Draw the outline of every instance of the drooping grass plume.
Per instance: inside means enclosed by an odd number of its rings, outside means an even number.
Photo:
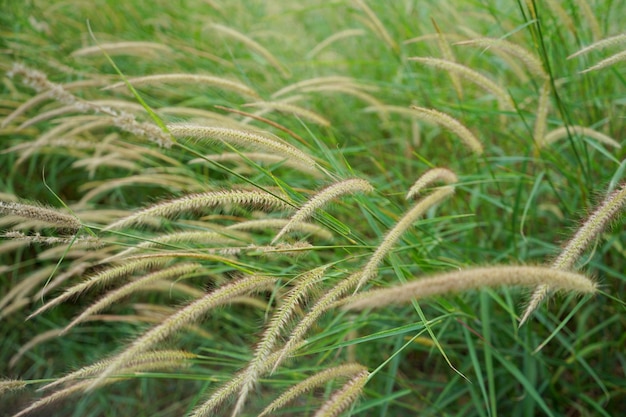
[[[265,150],[292,160],[297,161],[308,168],[312,168],[316,166],[315,161],[309,156],[295,147],[284,142],[277,138],[258,132],[239,129],[205,126],[195,124],[181,123],[167,126],[169,131],[174,137],[181,138],[192,138],[204,141],[223,141],[230,144],[247,148],[260,149]]]
[[[278,410],[294,399],[305,393],[310,391],[330,381],[339,378],[354,377],[368,371],[365,367],[359,364],[351,363],[329,368],[317,373],[303,381],[290,388],[282,394],[265,408],[258,416],[259,417],[270,415]]]
[[[621,148],[621,144],[612,138],[593,129],[582,126],[572,125],[574,126],[564,126],[553,130],[546,134],[541,142],[542,145],[548,145],[570,136],[585,136],[596,140],[599,142],[612,147]]]
[[[408,60],[419,62],[426,65],[457,73],[464,78],[474,83],[486,91],[490,93],[497,99],[501,106],[506,110],[514,111],[514,105],[508,92],[493,81],[476,71],[464,65],[442,59],[440,59],[429,57],[412,57]]]
[[[354,178],[338,182],[322,190],[314,196],[298,210],[294,214],[287,223],[272,240],[272,244],[276,243],[279,239],[287,233],[292,230],[293,226],[304,221],[314,214],[314,212],[322,207],[332,200],[342,195],[360,192],[368,193],[375,191],[368,181],[358,178]]]
[[[363,370],[346,382],[343,387],[334,393],[322,406],[315,414],[314,417],[336,417],[354,402],[362,392],[363,388],[367,382],[370,374],[367,370]]]
[[[576,57],[587,53],[594,50],[598,50],[613,46],[619,45],[626,42],[626,32],[618,35],[602,39],[587,46],[574,53],[567,57],[567,59],[571,59]]]
[[[157,56],[163,53],[169,53],[173,52],[169,46],[155,42],[135,41],[122,41],[124,42],[103,43],[93,46],[81,48],[72,52],[71,56],[80,57],[92,55],[101,55],[103,51],[110,55],[144,55]]]
[[[157,271],[135,279],[129,283],[115,290],[109,291],[97,301],[88,307],[70,323],[64,328],[63,333],[65,333],[88,317],[97,313],[109,307],[121,299],[128,296],[153,282],[162,280],[179,279],[185,276],[193,273],[201,269],[201,265],[196,263],[181,263],[168,268]]]
[[[76,237],[72,236],[68,237],[48,236],[44,236],[37,232],[29,235],[19,231],[8,231],[3,234],[0,237],[7,239],[18,241],[23,241],[29,244],[59,245],[78,244],[92,248],[98,248],[103,246],[104,242],[97,237],[91,236],[82,236]]]
[[[442,55],[445,60],[452,62],[457,62],[454,54],[450,45],[449,41],[445,35],[441,30],[434,19],[432,17],[431,20],[436,31],[437,37],[437,43]],[[463,99],[463,91],[461,82],[458,74],[453,72],[449,72],[449,75],[456,92],[459,99]]]
[[[454,186],[449,185],[440,188],[420,200],[408,211],[404,215],[385,235],[378,247],[365,266],[362,270],[357,286],[357,290],[363,286],[368,281],[376,276],[378,271],[378,267],[391,248],[408,228],[432,206],[439,203],[454,193]]]
[[[257,152],[233,152],[231,153],[223,153],[211,155],[206,155],[201,158],[197,158],[189,161],[189,164],[209,164],[210,161],[225,162],[234,161],[232,162],[248,163],[252,161],[256,163],[262,163],[288,167],[314,177],[321,177],[322,175],[321,171],[316,168],[310,166],[304,165],[299,161],[295,160],[287,159],[283,156],[271,153]]]
[[[398,53],[399,51],[399,47],[397,43],[393,39],[383,24],[370,7],[366,3],[364,0],[353,0],[354,4],[365,13],[374,31],[388,46],[393,52]]]
[[[226,227],[227,229],[238,230],[257,230],[283,228],[291,221],[288,219],[262,219],[258,220],[250,220],[237,223]],[[333,236],[331,232],[315,224],[303,222],[300,222],[291,224],[291,231],[305,233],[314,235],[324,240],[332,240]]]
[[[552,269],[565,271],[576,269],[576,263],[587,248],[606,228],[615,217],[619,215],[626,203],[626,182],[621,187],[613,192],[602,202],[577,231],[558,256],[551,264]],[[542,283],[534,291],[520,321],[520,326],[527,321],[530,316],[553,289],[552,282],[548,283]]]
[[[600,25],[596,16],[596,12],[592,8],[587,0],[575,0],[581,15],[591,31],[594,40],[599,40],[602,34],[601,33]]]
[[[345,76],[339,76],[333,75],[329,76],[316,77],[296,82],[286,86],[273,93],[271,97],[275,99],[297,91],[301,91],[307,88],[323,86],[327,87],[348,86],[359,89],[371,89],[360,83],[355,79]]]
[[[545,142],[545,133],[547,125],[547,120],[549,112],[549,101],[551,90],[551,84],[549,80],[545,80],[541,88],[537,110],[533,136],[536,144],[541,147]]]
[[[414,113],[417,119],[437,124],[447,129],[458,136],[469,149],[480,155],[483,151],[483,145],[469,129],[468,129],[456,119],[446,114],[433,109],[431,109],[415,106],[411,106],[411,109]]]
[[[248,36],[230,27],[214,23],[207,26],[221,34],[222,34],[237,40],[245,45],[253,51],[260,55],[284,77],[288,78],[292,75],[269,50]]]
[[[289,103],[281,102],[257,102],[253,103],[248,103],[243,106],[246,107],[257,107],[269,110],[275,110],[286,114],[290,114],[320,125],[326,127],[330,127],[331,124],[329,120],[318,114],[310,110]]]
[[[251,275],[222,286],[184,307],[179,309],[160,324],[154,327],[133,341],[127,349],[112,358],[110,363],[105,370],[100,373],[89,387],[94,388],[106,379],[117,372],[139,354],[148,350],[185,326],[196,322],[210,310],[218,306],[227,304],[235,297],[266,289],[275,283],[275,278],[271,277]]]
[[[422,175],[418,179],[409,190],[405,199],[410,200],[416,196],[426,187],[437,181],[441,181],[447,184],[453,184],[459,181],[456,174],[452,171],[450,169],[437,167],[429,170]]]
[[[130,77],[125,81],[119,82],[105,87],[104,90],[114,89],[127,86],[126,81],[135,87],[147,85],[161,85],[164,83],[179,83],[183,84],[190,83],[196,86],[201,85],[206,85],[213,86],[232,91],[244,96],[255,98],[260,98],[259,94],[251,88],[241,83],[224,78],[215,76],[199,74],[194,74],[175,73],[171,74],[160,74],[138,77]]]
[[[2,379],[0,382],[0,397],[10,392],[17,391],[24,388],[28,385],[28,382],[22,380],[8,379]]]
[[[443,294],[460,292],[485,287],[510,286],[533,286],[549,282],[550,287],[560,290],[578,293],[594,293],[597,285],[586,276],[577,273],[558,270],[545,266],[493,266],[482,268],[473,268],[439,274],[425,278],[421,278],[411,282],[384,289],[374,290],[348,297],[344,301],[344,309],[351,310],[359,310],[367,308],[378,308],[390,305],[399,305],[403,303]]]
[[[296,309],[309,290],[316,285],[328,268],[328,266],[321,266],[301,275],[296,278],[296,284],[285,297],[282,304],[274,314],[263,334],[262,338],[255,350],[254,356],[242,373],[243,379],[236,404],[232,413],[233,417],[238,415],[243,410],[247,397],[249,393],[257,382],[262,372],[268,368],[268,359],[274,348],[281,333],[290,320]]]
[[[626,61],[626,51],[622,51],[602,60],[596,64],[580,72],[581,74],[602,69],[611,66],[620,62]]]
[[[229,205],[260,208],[272,208],[284,210],[291,208],[286,202],[271,194],[257,190],[248,191],[240,190],[225,191],[227,190],[188,195],[177,199],[156,204],[117,221],[104,228],[105,231],[123,228],[136,224],[142,224],[153,218],[158,217],[171,218],[181,213],[190,211],[199,212],[222,205]]]
[[[328,37],[318,44],[310,51],[307,53],[306,58],[311,59],[318,55],[320,52],[332,44],[338,41],[348,38],[357,36],[361,36],[365,35],[365,31],[361,29],[346,29],[332,35]]]
[[[0,201],[0,214],[12,216],[23,219],[34,220],[46,227],[51,227],[67,229],[75,233],[82,227],[81,221],[76,217],[72,215],[55,208],[38,205],[13,202]]]

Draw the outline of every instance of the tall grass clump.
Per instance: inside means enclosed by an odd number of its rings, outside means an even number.
[[[0,414],[10,416],[60,415],[85,416],[262,416],[435,415],[490,417],[619,415],[625,402],[623,293],[626,280],[623,216],[626,193],[623,114],[624,6],[619,2],[515,2],[490,5],[475,2],[427,1],[416,3],[359,1],[101,2],[34,2],[5,4],[0,19],[0,140],[0,319],[4,330],[0,366]]]

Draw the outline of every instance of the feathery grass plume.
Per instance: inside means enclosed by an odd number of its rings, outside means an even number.
[[[456,135],[474,152],[479,155],[483,153],[483,145],[470,130],[463,125],[456,119],[446,114],[433,109],[431,109],[415,106],[410,107],[414,113],[415,117],[423,121],[437,124],[449,130]]]
[[[545,146],[561,139],[566,138],[572,135],[581,136],[585,136],[594,139],[603,144],[617,148],[621,148],[621,144],[612,138],[593,129],[581,126],[574,125],[572,126],[564,126],[551,131],[545,135],[541,143]]]
[[[623,183],[620,188],[611,193],[596,209],[576,232],[572,238],[566,245],[557,258],[552,262],[551,267],[556,270],[568,270],[575,269],[577,261],[590,244],[601,234],[610,223],[621,211],[626,204],[626,183]],[[520,326],[525,322],[552,290],[552,282],[547,282],[538,286],[533,293],[520,321]]]
[[[2,379],[0,382],[0,397],[9,392],[17,391],[27,386],[29,384],[25,381],[21,380],[6,379]]]
[[[93,248],[103,247],[104,243],[100,238],[92,236],[68,237],[44,236],[39,233],[35,233],[30,235],[27,235],[19,231],[8,231],[3,234],[0,237],[7,239],[12,239],[18,241],[25,241],[29,244],[60,245],[74,243]]]
[[[175,137],[184,137],[210,141],[222,141],[231,144],[251,148],[259,148],[284,157],[293,161],[297,161],[309,169],[316,167],[315,161],[306,154],[293,146],[282,141],[278,138],[257,132],[238,129],[205,126],[186,123],[167,125],[170,133]]]
[[[622,43],[626,43],[626,32],[618,35],[606,38],[593,43],[570,55],[566,59],[571,59],[578,56],[582,55],[594,50],[604,49],[604,48],[613,46],[618,45]]]
[[[353,0],[353,3],[360,9],[364,12],[373,27],[375,33],[391,48],[394,53],[399,53],[399,48],[398,44],[394,41],[387,30],[380,20],[368,5],[362,0]]]
[[[133,358],[128,365],[133,367],[144,364],[156,364],[160,362],[165,363],[179,363],[183,364],[186,362],[197,358],[198,355],[180,350],[159,350],[142,353]],[[76,380],[89,378],[94,376],[106,369],[111,360],[103,360],[88,366],[81,368],[39,388],[38,391],[44,391],[67,383]]]
[[[359,192],[370,193],[375,190],[368,181],[357,178],[353,178],[336,183],[322,190],[306,202],[302,207],[297,210],[287,223],[272,240],[271,244],[275,244],[279,239],[291,230],[295,224],[303,222],[308,218],[313,215],[316,210],[321,208],[330,201],[344,194],[351,194]]]
[[[109,379],[96,381],[98,388],[105,385],[124,380],[129,379],[137,373],[142,373],[153,370],[173,368],[178,368],[187,364],[189,360],[189,356],[164,358],[164,355],[159,355],[150,361],[141,362],[131,365],[126,365],[117,369],[117,375],[112,375]],[[94,382],[90,380],[81,381],[43,397],[36,401],[26,408],[11,417],[21,417],[29,414],[33,411],[78,393],[94,387]]]
[[[257,220],[250,220],[241,222],[228,226],[227,229],[238,230],[258,230],[283,228],[291,221],[288,219],[261,219]],[[292,224],[291,229],[292,231],[310,234],[329,241],[333,239],[333,236],[331,232],[315,224],[303,222],[300,222]]]
[[[446,37],[442,32],[436,22],[434,18],[431,18],[431,21],[436,31],[437,37],[437,43],[440,51],[441,51],[443,58],[451,62],[456,62],[455,56]],[[462,85],[459,78],[459,75],[453,72],[449,72],[449,75],[456,92],[459,99],[463,99],[463,92]]]
[[[383,114],[385,105],[382,102],[372,95],[362,91],[362,88],[349,85],[320,85],[316,86],[306,87],[302,89],[302,93],[321,92],[329,92],[335,94],[344,94],[353,96],[369,104]]]
[[[396,242],[409,227],[432,206],[439,203],[454,193],[454,186],[449,185],[440,188],[420,200],[408,211],[404,215],[387,233],[363,269],[357,285],[357,291],[368,281],[376,276],[378,272],[378,267],[384,258]]]
[[[324,49],[330,45],[340,40],[351,37],[357,36],[361,36],[365,35],[365,31],[361,29],[346,29],[332,35],[328,37],[318,44],[310,51],[306,55],[306,59],[312,59],[317,55]]]
[[[200,211],[222,205],[230,205],[260,208],[275,208],[284,210],[292,208],[291,206],[279,198],[269,193],[256,190],[247,191],[243,190],[224,190],[204,193],[187,195],[180,198],[159,203],[146,208],[119,220],[109,225],[102,230],[106,231],[123,228],[136,224],[142,224],[154,217],[160,217],[171,218],[183,212],[196,211]]]
[[[326,127],[330,127],[331,124],[329,120],[318,114],[312,111],[289,103],[279,102],[257,102],[253,103],[248,103],[244,104],[244,107],[259,107],[270,110],[275,110],[284,113],[290,114],[320,125]]]
[[[544,143],[547,124],[547,119],[549,111],[549,100],[551,89],[551,85],[550,80],[545,80],[540,91],[533,136],[534,138],[535,144],[541,147]]]
[[[248,395],[254,386],[263,371],[268,368],[268,360],[282,331],[288,323],[301,301],[312,287],[316,285],[323,276],[329,266],[325,265],[302,274],[295,278],[296,284],[285,297],[282,303],[271,319],[257,347],[253,358],[246,367],[242,374],[244,379],[239,390],[239,395],[235,406],[232,415],[234,417],[239,414],[243,409]]]
[[[230,161],[246,163],[250,161],[288,167],[312,176],[320,178],[322,176],[320,171],[313,167],[303,165],[300,161],[293,161],[282,156],[270,153],[256,152],[246,152],[236,153],[232,153],[222,153],[214,155],[205,155],[201,158],[197,158],[189,161],[189,164],[208,164],[208,161],[226,162]]]
[[[600,39],[601,35],[601,31],[599,23],[594,12],[589,4],[587,0],[575,0],[582,15],[589,28],[591,29],[592,35],[594,40]]]
[[[559,270],[546,266],[490,266],[492,267],[474,268],[438,274],[389,288],[369,291],[345,298],[342,302],[345,310],[359,310],[369,308],[378,308],[390,305],[396,305],[447,293],[455,293],[485,287],[510,286],[533,286],[548,282],[551,287],[560,290],[578,293],[594,293],[597,285],[586,276],[577,273]]]
[[[109,307],[120,299],[128,296],[133,293],[154,282],[154,281],[167,280],[174,278],[180,279],[201,269],[201,265],[196,263],[183,263],[148,274],[140,278],[135,279],[129,283],[107,293],[97,301],[88,307],[63,329],[62,335],[78,324],[82,322],[88,317],[97,313]]]
[[[266,289],[270,287],[275,283],[276,279],[272,277],[250,275],[220,287],[184,307],[179,309],[160,324],[154,327],[132,342],[129,347],[119,354],[113,357],[108,367],[98,375],[89,388],[94,388],[107,378],[117,372],[128,363],[137,355],[148,350],[185,326],[199,320],[210,310],[218,306],[230,303],[233,298],[239,296]]]
[[[449,169],[437,167],[429,170],[422,175],[418,179],[409,190],[405,198],[409,200],[418,195],[424,188],[437,181],[442,181],[448,184],[453,184],[459,181],[456,174]]]
[[[163,53],[169,53],[173,52],[169,46],[155,42],[135,41],[123,41],[125,42],[104,43],[94,46],[81,48],[76,50],[71,53],[71,56],[78,57],[93,55],[99,55],[105,52],[109,55],[140,55],[159,56]]]
[[[301,395],[318,387],[325,384],[329,381],[338,378],[352,377],[367,371],[365,367],[356,363],[351,363],[333,367],[323,370],[301,382],[293,386],[283,393],[263,410],[258,416],[259,417],[270,415],[287,404],[289,402]]]
[[[322,406],[315,414],[314,417],[336,417],[353,403],[361,393],[363,388],[367,382],[370,374],[367,370],[363,370],[346,382],[343,387],[334,393]]]
[[[142,85],[162,85],[162,83],[190,83],[197,87],[200,84],[204,84],[218,87],[235,92],[241,95],[256,98],[260,97],[258,93],[251,88],[238,82],[215,76],[198,74],[173,73],[171,74],[160,74],[138,77],[129,78],[125,80],[135,87]],[[122,81],[103,88],[103,90],[115,89],[120,87],[127,86],[126,82]]]
[[[215,23],[207,25],[211,28],[222,34],[226,35],[239,41],[255,52],[259,54],[285,78],[289,78],[291,75],[289,71],[274,57],[272,53],[260,44],[244,34],[232,28]]]
[[[58,328],[54,328],[38,334],[32,338],[27,342],[20,346],[18,350],[11,358],[8,363],[9,368],[13,368],[24,355],[34,347],[40,344],[49,340],[57,338],[60,334],[62,330]]]
[[[71,297],[76,296],[97,285],[106,285],[117,279],[127,276],[137,271],[160,266],[169,261],[170,259],[148,258],[125,261],[123,264],[112,267],[98,273],[78,284],[66,289],[64,293],[49,301],[26,318],[29,319],[71,298]]]
[[[571,17],[568,13],[562,6],[562,0],[545,0],[545,3],[548,7],[558,18],[558,20],[572,32],[572,34],[576,34],[576,28],[574,23]]]
[[[476,71],[464,65],[442,59],[440,59],[429,57],[412,57],[408,60],[418,62],[433,67],[457,73],[464,78],[474,83],[481,88],[495,96],[502,107],[506,110],[514,111],[515,108],[508,92],[493,81]]]
[[[581,74],[586,73],[592,71],[599,70],[615,64],[619,62],[626,61],[626,51],[622,51],[602,60],[596,64],[580,72]]]
[[[304,80],[288,85],[282,88],[271,95],[271,97],[275,99],[296,91],[315,86],[331,86],[348,85],[357,88],[367,88],[366,86],[359,84],[354,78],[343,76],[323,76]]]
[[[548,75],[544,69],[541,60],[529,51],[526,49],[514,43],[502,39],[488,38],[479,38],[470,40],[457,42],[455,45],[466,45],[483,47],[487,49],[491,48],[500,50],[518,58],[523,62],[531,74],[543,80],[549,79]]]
[[[31,204],[27,204],[21,203],[0,201],[0,214],[3,214],[25,219],[34,220],[42,224],[47,227],[52,227],[68,229],[75,233],[83,226],[78,218],[70,214],[65,213],[58,209]]]

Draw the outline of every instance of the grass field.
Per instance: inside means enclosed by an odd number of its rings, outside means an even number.
[[[626,3],[611,0],[527,1],[217,1],[0,1],[0,141],[0,326],[0,416],[479,416],[616,416],[626,408],[626,321],[624,295],[626,284],[625,173],[626,35],[623,31]]]

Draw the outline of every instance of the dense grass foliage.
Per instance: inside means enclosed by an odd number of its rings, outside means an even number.
[[[142,1],[3,1],[0,19],[0,141],[0,316],[3,338],[0,350],[0,415],[101,416],[411,415],[496,417],[618,415],[626,403],[624,290],[626,283],[626,233],[621,215],[626,201],[624,32],[625,4],[610,0],[458,2],[454,1]]]

